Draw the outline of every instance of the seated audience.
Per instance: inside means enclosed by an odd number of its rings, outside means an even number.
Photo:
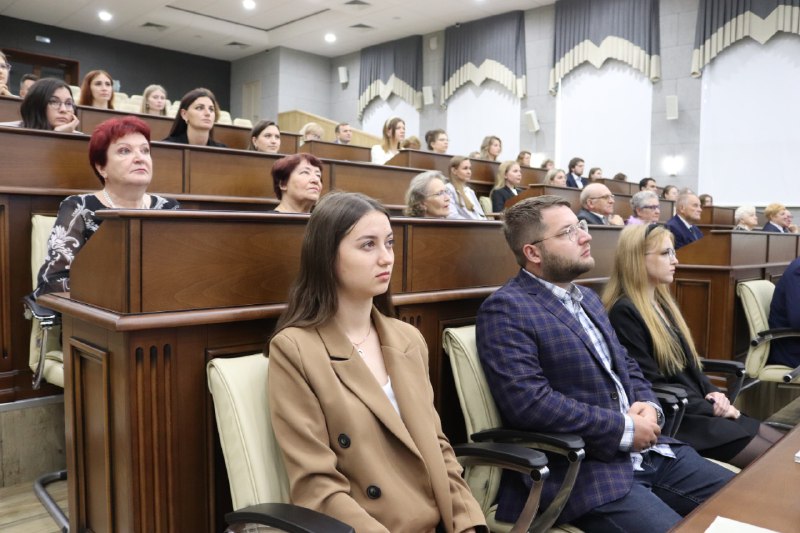
[[[562,187],[567,187],[567,180],[565,171],[562,169],[551,168],[546,174],[544,180],[544,185],[552,185]]]
[[[542,168],[548,171],[554,168],[555,168],[555,164],[553,160],[551,159],[546,159],[541,163],[541,168]]]
[[[531,167],[531,152],[527,151],[521,151],[518,155],[516,161],[522,166]]]
[[[339,144],[350,144],[352,137],[352,127],[347,123],[340,123],[335,126],[334,132],[335,134],[335,139],[334,143]]]
[[[505,208],[505,203],[511,198],[523,191],[519,186],[521,182],[522,177],[520,165],[515,161],[506,161],[500,164],[495,180],[495,184],[490,194],[493,212],[498,213],[502,212]]]
[[[298,153],[281,158],[273,164],[271,171],[273,178],[274,192],[280,203],[273,211],[280,213],[310,213],[320,197],[322,188],[322,163],[316,156],[306,153]]]
[[[470,159],[462,156],[454,156],[450,162],[450,179],[446,186],[446,189],[450,197],[448,218],[455,219],[462,219],[485,220],[486,216],[474,191],[468,184],[471,178],[472,172]]]
[[[739,231],[752,231],[758,224],[758,220],[755,207],[751,206],[741,206],[735,210],[734,216],[735,226],[733,229]]]
[[[425,135],[425,140],[428,150],[440,154],[446,154],[449,146],[449,140],[446,132],[442,129],[429,130]]]
[[[493,161],[497,161],[500,153],[502,152],[502,142],[500,138],[496,136],[486,136],[483,140],[480,147],[480,158],[483,159]]]
[[[541,196],[522,200],[505,211],[504,235],[522,270],[483,302],[477,315],[476,340],[487,383],[507,429],[576,434],[584,439],[586,455],[557,524],[568,522],[586,532],[665,532],[734,477],[731,472],[700,457],[691,447],[660,434],[664,416],[647,380],[616,337],[601,302],[594,291],[573,281],[594,267],[590,235],[572,211],[569,202],[557,196]],[[530,476],[504,471],[501,481],[496,519],[512,523],[522,511],[531,483]],[[567,461],[561,460],[548,463],[551,472],[543,487],[542,507],[550,504],[566,473]]]
[[[687,191],[679,195],[676,202],[676,214],[666,223],[666,227],[672,232],[675,238],[675,249],[678,249],[703,237],[703,232],[695,225],[701,220],[702,207],[699,199],[693,192]]]
[[[450,214],[450,197],[446,189],[445,178],[439,171],[426,171],[414,177],[411,181],[405,196],[406,204],[404,215],[412,217],[445,218]]]
[[[619,172],[614,175],[613,179],[617,181],[627,181],[627,175],[621,172]]]
[[[713,205],[713,198],[711,195],[707,194],[700,194],[699,197],[701,204],[702,207],[712,207]]]
[[[145,192],[152,179],[152,161],[150,151],[150,127],[137,117],[126,116],[107,120],[96,127],[89,143],[89,158],[91,167],[103,187],[93,193],[68,196],[60,205],[55,224],[49,239],[47,257],[38,274],[38,284],[33,295],[37,297],[52,292],[69,292],[70,266],[76,254],[98,229],[102,222],[94,213],[99,209],[178,209],[178,202]]]
[[[444,532],[487,532],[483,513],[461,476],[462,470],[442,429],[428,374],[428,348],[418,329],[394,318],[389,290],[394,263],[393,236],[389,215],[380,203],[361,194],[337,192],[324,197],[311,216],[303,240],[299,272],[289,292],[287,308],[279,320],[269,346],[269,412],[277,442],[283,454],[291,502],[334,517],[361,532]]]
[[[567,180],[567,187],[582,189],[590,183],[588,179],[582,177],[585,166],[584,160],[578,157],[575,157],[570,160],[568,167]]]
[[[299,144],[300,146],[306,142],[314,140],[318,141],[323,139],[324,133],[324,129],[319,124],[312,122],[306,124],[300,129],[299,134],[300,135]]]
[[[219,118],[219,109],[215,96],[210,90],[203,88],[198,88],[188,92],[181,100],[178,112],[174,120],[169,136],[162,141],[167,142],[202,146],[225,147],[223,143],[218,142],[213,139],[213,126]]]
[[[626,222],[627,225],[658,223],[660,216],[660,205],[658,196],[653,190],[641,190],[632,196],[630,201],[632,209],[632,214]]]
[[[405,139],[401,144],[401,149],[412,150],[421,150],[421,142],[419,138],[415,136],[410,136]]]
[[[577,214],[578,220],[585,220],[588,224],[597,225],[614,225],[619,226],[624,225],[623,219],[618,215],[614,214],[615,197],[606,186],[600,183],[590,183],[583,188],[580,195],[581,208]]]
[[[162,86],[155,84],[151,84],[144,89],[140,110],[140,113],[145,114],[161,116],[167,116],[167,92]]]
[[[10,73],[12,67],[10,63],[7,59],[4,53],[0,50],[0,96],[15,96],[11,92],[8,84]]]
[[[767,206],[764,211],[764,214],[767,219],[766,223],[762,229],[763,231],[783,233],[789,233],[789,227],[792,221],[792,217],[790,213],[783,204],[777,203],[772,203]]]
[[[588,178],[590,182],[595,182],[600,180],[604,178],[603,177],[602,169],[598,167],[595,167],[590,169]]]
[[[105,109],[114,109],[113,101],[114,97],[113,79],[105,70],[93,70],[86,74],[82,81],[79,105]]]
[[[395,156],[399,151],[400,145],[405,138],[405,124],[403,120],[398,117],[391,117],[384,124],[382,132],[383,139],[381,144],[372,146],[371,151],[371,162],[375,164],[384,164]]]
[[[646,177],[639,181],[639,191],[649,190],[657,193],[657,187],[656,180],[650,177]],[[673,186],[667,186],[670,187],[675,187]],[[677,191],[677,188],[674,189]]]
[[[800,257],[790,263],[776,285],[770,307],[768,322],[770,329],[779,328],[789,328],[800,329],[800,289]],[[800,365],[800,337],[773,339],[770,344],[770,350],[767,364],[782,365],[794,368]]]
[[[39,77],[33,74],[28,73],[23,75],[20,80],[19,89],[19,97],[24,99],[28,92],[30,88],[35,82],[39,80]]]
[[[23,120],[0,122],[0,126],[8,127],[38,129],[51,131],[80,132],[76,130],[79,122],[75,113],[75,106],[68,86],[62,80],[54,78],[44,78],[34,93],[29,90],[26,95],[32,97],[23,99],[18,112]],[[66,99],[61,100],[58,96],[65,96],[63,89],[66,89]]]
[[[281,134],[277,124],[275,122],[267,120],[261,120],[252,129],[250,135],[251,139],[249,149],[272,154],[279,153],[281,144]]]
[[[626,348],[628,355],[635,359],[645,378],[655,385],[674,385],[686,390],[689,402],[675,438],[689,444],[703,456],[730,463],[740,468],[746,467],[780,438],[782,433],[741,413],[704,373],[689,329],[669,291],[678,262],[673,245],[673,235],[663,226],[627,227],[621,234],[617,245],[612,273],[603,295],[603,302],[620,343]]]
[[[53,78],[43,78],[33,84],[20,105],[20,114],[22,121],[7,124],[33,129],[75,133],[79,123],[75,110],[75,106],[69,86],[61,80]]]
[[[673,202],[677,201],[679,194],[678,188],[674,185],[668,185],[663,188],[661,197],[666,200],[673,201]],[[641,185],[640,183],[640,191],[641,189]]]

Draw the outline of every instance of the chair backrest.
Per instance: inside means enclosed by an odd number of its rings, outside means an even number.
[[[61,351],[60,334],[60,326],[56,326],[51,329],[51,334],[45,336],[38,320],[32,319],[29,359],[29,366],[35,374],[41,353],[41,343],[47,342],[45,349],[46,357],[43,376],[45,381],[63,388],[64,384],[63,371],[63,355]],[[38,281],[38,273],[47,256],[48,240],[56,220],[56,216],[42,215],[33,215],[31,219],[32,224],[31,243],[31,262],[32,288],[36,288]]]
[[[233,121],[233,125],[236,126],[252,128],[252,121],[248,119],[240,118],[235,118]]]
[[[207,366],[208,386],[213,398],[219,436],[226,464],[234,509],[262,503],[289,503],[289,486],[279,447],[274,436],[269,411],[267,380],[269,361],[262,353],[238,357],[212,359]]]
[[[775,288],[774,284],[766,280],[755,280],[738,283],[737,291],[743,306],[749,329],[750,339],[755,338],[759,332],[769,329],[768,321],[770,305]],[[745,369],[748,376],[756,379],[766,364],[769,353],[769,343],[764,343],[757,346],[750,345],[745,364]]]
[[[232,125],[232,119],[229,111],[220,111],[219,115],[219,119],[216,124],[228,125]]]
[[[488,429],[502,427],[502,421],[488,386],[478,355],[474,325],[445,329],[443,335],[443,346],[449,357],[457,393],[465,421],[468,438],[474,433]],[[485,513],[495,501],[500,483],[501,469],[481,466],[467,468],[464,477]]]
[[[480,197],[479,198],[479,202],[485,214],[489,214],[492,213],[492,203],[490,198],[486,196],[482,196]]]

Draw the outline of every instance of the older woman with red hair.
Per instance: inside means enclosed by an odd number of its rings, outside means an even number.
[[[100,124],[93,133],[89,145],[89,160],[91,167],[101,184],[101,189],[92,193],[69,196],[60,205],[56,221],[48,241],[48,255],[38,274],[38,285],[34,292],[35,297],[51,292],[69,292],[70,266],[76,254],[98,229],[102,221],[96,215],[96,211],[103,209],[178,209],[178,202],[145,192],[152,180],[152,161],[150,153],[150,127],[137,117],[128,116],[108,120]]]
[[[280,203],[274,210],[280,213],[310,213],[312,209],[320,197],[322,189],[322,162],[312,154],[300,153],[285,157],[275,162],[271,171],[273,178],[274,191]]]

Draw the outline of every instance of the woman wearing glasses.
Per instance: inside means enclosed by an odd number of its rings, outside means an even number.
[[[625,223],[627,225],[658,223],[660,216],[660,204],[658,196],[652,191],[647,190],[640,191],[632,196],[630,201],[632,209],[632,214]]]
[[[8,87],[8,82],[11,69],[11,66],[6,57],[4,53],[0,50],[0,96],[14,96]]]
[[[33,83],[20,106],[20,113],[22,120],[16,124],[8,124],[32,129],[47,130],[62,132],[76,132],[79,122],[75,112],[75,106],[69,86],[63,81],[52,78],[45,78]]]
[[[446,189],[445,178],[439,171],[426,171],[413,178],[406,193],[406,207],[403,214],[412,217],[446,218],[450,211],[450,197]]]
[[[641,224],[625,227],[619,238],[612,273],[603,295],[603,301],[619,340],[639,365],[645,377],[654,384],[665,384],[682,387],[687,392],[689,403],[676,437],[688,443],[703,456],[727,462],[741,468],[749,464],[782,436],[780,432],[740,413],[720,390],[712,384],[702,371],[702,365],[687,325],[669,290],[677,264],[672,233],[663,226]]]

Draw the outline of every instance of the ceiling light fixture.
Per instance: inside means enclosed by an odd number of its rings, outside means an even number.
[[[98,16],[102,22],[108,22],[112,20],[113,16],[110,12],[103,10],[102,10],[98,12]]]
[[[324,39],[327,43],[334,43],[337,39],[336,35],[332,33],[329,33],[325,34]]]
[[[252,10],[256,8],[256,2],[253,0],[243,0],[242,4],[244,8],[248,10]]]

